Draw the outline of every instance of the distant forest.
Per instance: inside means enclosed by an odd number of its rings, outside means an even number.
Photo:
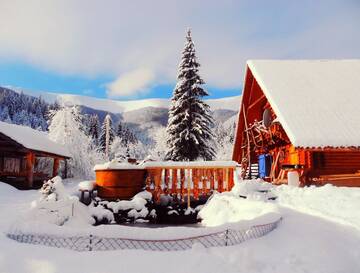
[[[4,121],[10,123],[28,126],[38,130],[45,131],[48,129],[48,114],[50,110],[54,110],[59,108],[59,105],[56,103],[51,104],[44,101],[41,97],[35,97],[16,92],[8,88],[0,87],[0,121]]]

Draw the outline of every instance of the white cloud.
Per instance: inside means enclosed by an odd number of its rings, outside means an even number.
[[[147,91],[153,81],[154,81],[155,77],[151,70],[147,69],[138,69],[124,74],[119,77],[114,81],[107,85],[107,93],[109,97],[120,97],[133,96]]]
[[[360,58],[360,38],[358,34],[360,2],[352,0],[305,0],[298,3],[293,1],[256,1],[242,0],[236,1],[186,0],[170,1],[166,0],[146,1],[108,0],[105,5],[103,0],[56,0],[52,1],[32,0],[0,0],[0,60],[21,60],[41,68],[64,74],[93,77],[99,75],[121,75],[120,79],[109,91],[109,95],[116,94],[111,90],[121,90],[120,94],[130,93],[135,90],[141,90],[153,84],[174,82],[187,27],[191,26],[199,60],[202,66],[200,72],[203,78],[210,86],[228,88],[238,87],[242,84],[246,59],[258,58]],[[152,68],[150,74],[138,76],[139,80],[125,80],[140,67]]]

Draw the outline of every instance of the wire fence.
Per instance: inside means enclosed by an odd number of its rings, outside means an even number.
[[[223,231],[194,237],[183,238],[167,240],[148,240],[138,239],[101,237],[93,235],[85,236],[63,237],[48,235],[28,234],[19,231],[6,235],[10,238],[19,242],[40,245],[69,249],[77,251],[98,251],[113,250],[132,249],[156,251],[177,251],[191,249],[194,244],[200,244],[206,248],[212,247],[229,246],[239,244],[250,239],[255,239],[263,236],[275,229],[281,221],[281,219],[274,222],[262,225],[253,226],[247,229],[237,230],[227,229]]]

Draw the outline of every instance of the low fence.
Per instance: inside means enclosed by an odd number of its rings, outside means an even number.
[[[262,237],[276,228],[281,220],[281,219],[274,222],[262,225],[258,225],[242,230],[237,230],[227,229],[223,231],[200,236],[176,239],[168,240],[143,240],[123,238],[113,238],[101,237],[93,235],[85,236],[61,237],[49,235],[29,234],[23,233],[19,231],[13,233],[7,234],[8,237],[19,242],[61,248],[65,248],[77,251],[96,251],[128,249],[135,249],[155,251],[177,251],[191,249],[194,244],[200,244],[206,248],[213,247],[237,245],[247,240]]]

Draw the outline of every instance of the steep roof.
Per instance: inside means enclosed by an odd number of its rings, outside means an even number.
[[[282,125],[293,145],[297,147],[345,147],[360,146],[360,60],[251,60],[246,63],[260,86]]]
[[[26,126],[22,126],[3,122],[0,122],[0,132],[23,146],[28,149],[57,155],[65,157],[70,157],[68,150],[63,146],[50,140],[47,133],[36,130]]]

